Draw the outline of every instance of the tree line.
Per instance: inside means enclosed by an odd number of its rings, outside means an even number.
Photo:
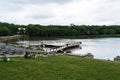
[[[36,24],[21,25],[11,24],[3,22],[0,22],[0,36],[7,36],[19,34],[25,34],[31,36],[49,37],[67,36],[92,36],[107,35],[116,34],[120,34],[120,25],[108,25],[110,26],[104,25],[100,25],[102,26],[98,25],[65,25],[67,26],[63,25],[65,26],[61,25],[46,25],[48,26]],[[21,28],[20,30],[17,28]],[[22,29],[25,28],[25,30]]]

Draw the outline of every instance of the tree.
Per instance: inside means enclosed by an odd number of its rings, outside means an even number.
[[[0,29],[0,36],[7,36],[11,34],[11,32],[7,27],[3,27],[1,28]]]

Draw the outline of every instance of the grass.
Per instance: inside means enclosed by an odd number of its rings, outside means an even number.
[[[120,80],[120,63],[116,62],[112,62],[108,61],[100,60],[89,59],[72,56],[52,56],[45,58],[39,57],[36,59],[32,59],[18,58],[20,57],[15,58],[11,58],[11,61],[9,62],[0,62],[0,80]]]

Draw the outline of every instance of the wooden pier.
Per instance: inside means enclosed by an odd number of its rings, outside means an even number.
[[[51,52],[61,53],[69,49],[79,47],[81,46],[79,45],[83,43],[81,42],[72,42],[70,43],[70,42],[63,45],[59,46],[57,45],[55,46],[56,45],[51,45],[47,44],[41,45],[45,47],[46,46],[53,46],[56,48],[51,49],[48,51],[46,49],[46,52]]]

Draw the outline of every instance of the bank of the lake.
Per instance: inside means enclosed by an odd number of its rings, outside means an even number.
[[[42,41],[55,41],[60,42],[58,41],[62,42],[66,41],[64,42],[71,41],[77,41],[82,42],[82,46],[81,44],[82,49],[78,49],[72,50],[72,53],[76,55],[77,53],[77,55],[89,53],[92,53],[96,59],[108,59],[113,60],[116,56],[120,55],[120,48],[119,50],[120,45],[117,44],[120,44],[120,37],[100,37],[96,38],[97,37],[91,37],[91,38],[89,37],[85,38],[77,37],[73,36],[75,37],[56,37],[58,38],[52,37],[38,37],[22,36],[23,37],[17,36],[16,39],[24,43],[26,44],[24,45],[28,44],[28,45],[33,43],[37,44],[41,42]],[[12,40],[9,40],[5,42],[11,43],[15,43],[16,40],[14,40],[16,38],[12,38],[14,39]],[[119,34],[117,35],[119,36]]]
[[[120,34],[111,34],[107,35],[101,35],[97,37],[120,37]]]
[[[73,52],[70,54],[78,55],[83,54],[83,55],[87,53],[92,53],[94,56],[94,58],[99,59],[108,59],[113,60],[116,56],[120,55],[120,48],[119,50],[120,45],[117,44],[120,44],[120,38],[118,37],[108,37],[110,38],[106,37],[108,38],[83,38],[85,39],[81,38],[83,39],[77,38],[67,38],[69,39],[65,38],[57,39],[51,39],[53,38],[49,39],[45,40],[47,39],[42,39],[34,40],[36,39],[32,40],[22,40],[19,42],[25,45],[34,44],[39,44],[40,42],[44,42],[48,41],[46,42],[51,42],[51,41],[60,43],[63,42],[75,41],[76,42],[82,42],[82,44],[80,45],[82,49],[78,48],[70,51]]]
[[[0,62],[0,80],[120,80],[120,70],[119,72],[120,67],[120,63],[116,62],[107,61],[101,60],[91,59],[83,58],[72,56],[52,56],[45,58],[41,57],[37,57],[37,59],[28,59],[16,57],[17,58],[11,58],[11,61],[9,62]]]

